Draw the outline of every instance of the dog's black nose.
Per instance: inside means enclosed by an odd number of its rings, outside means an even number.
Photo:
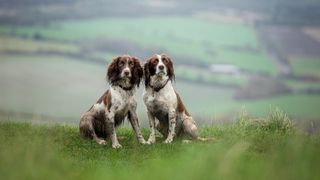
[[[129,71],[124,71],[124,73],[127,77],[129,75]]]
[[[162,70],[164,69],[164,66],[163,65],[159,65],[159,69]]]

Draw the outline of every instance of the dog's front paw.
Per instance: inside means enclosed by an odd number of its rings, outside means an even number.
[[[149,137],[148,142],[147,140],[147,144],[150,144],[148,145],[153,144],[157,141],[156,140],[155,137]]]
[[[148,144],[150,145],[155,143],[157,141],[153,140],[148,140],[147,143]]]
[[[101,139],[96,142],[101,145],[106,145],[107,143],[105,140]]]
[[[147,140],[146,142],[145,139],[141,138],[143,139],[139,139],[139,143],[142,144],[147,144]]]
[[[170,143],[174,140],[172,138],[168,138],[163,142],[166,144],[172,144]]]
[[[112,148],[117,149],[122,148],[122,145],[118,143],[114,143],[113,145],[112,143]]]
[[[182,142],[186,144],[188,144],[192,142],[191,140],[183,140]]]

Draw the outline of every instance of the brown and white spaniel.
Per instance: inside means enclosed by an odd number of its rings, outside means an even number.
[[[137,103],[134,98],[135,89],[139,86],[143,74],[143,70],[138,59],[128,55],[124,55],[113,59],[113,62],[108,66],[107,77],[110,87],[90,109],[81,117],[80,124],[80,134],[84,137],[93,139],[100,144],[106,144],[106,138],[110,137],[111,139],[113,148],[120,148],[121,146],[118,141],[115,128],[123,122],[127,116],[135,132],[137,138],[140,143],[144,144],[146,143],[141,133],[139,125],[138,118],[136,113]]]
[[[197,132],[197,127],[195,122],[185,107],[181,99],[174,89],[172,82],[175,76],[174,73],[173,64],[171,60],[167,55],[163,54],[160,55],[156,54],[151,57],[144,65],[145,90],[144,92],[143,99],[146,106],[150,125],[150,135],[147,143],[152,144],[156,142],[155,133],[156,128],[166,139],[163,143],[171,143],[176,135],[186,135],[194,139],[198,139]]]

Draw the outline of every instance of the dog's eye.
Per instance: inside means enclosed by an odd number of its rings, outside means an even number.
[[[166,63],[167,61],[167,59],[166,58],[162,58],[162,61]]]
[[[119,66],[123,66],[124,64],[123,60],[122,62],[121,60],[119,63]]]
[[[129,66],[133,66],[134,65],[133,61],[129,61]]]
[[[158,61],[160,60],[156,59],[155,58],[154,63],[158,63]]]

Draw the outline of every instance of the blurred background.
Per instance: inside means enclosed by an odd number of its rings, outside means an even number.
[[[183,0],[143,0],[139,1],[127,0],[116,1],[100,0],[0,0],[0,116],[2,120],[16,120],[40,122],[61,122],[78,124],[80,116],[91,107],[108,87],[105,78],[107,64],[117,55],[128,54],[139,57],[143,62],[154,53],[166,53],[173,59],[176,73],[176,87],[188,109],[199,124],[213,124],[233,121],[244,109],[251,115],[258,117],[265,116],[271,110],[277,107],[285,111],[297,122],[306,122],[308,128],[313,128],[320,120],[320,0],[203,0],[199,1]],[[136,95],[139,102],[138,113],[142,124],[148,124],[141,96],[143,87],[142,85]]]

